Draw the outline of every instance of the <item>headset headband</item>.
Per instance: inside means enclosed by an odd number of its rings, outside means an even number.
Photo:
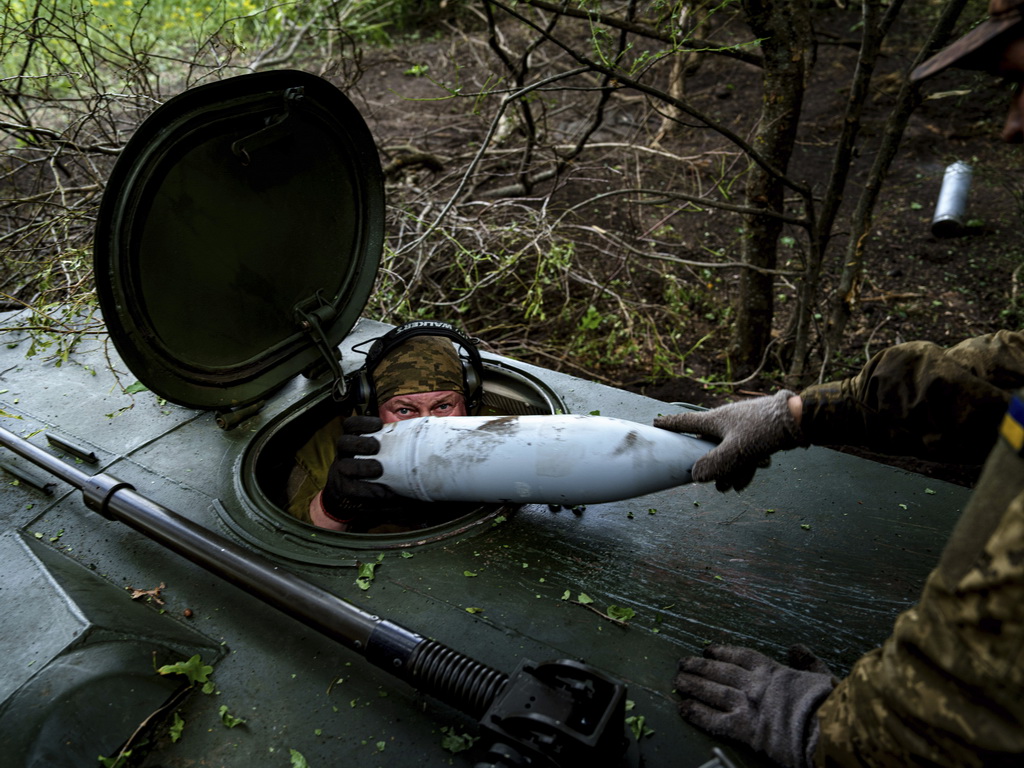
[[[357,395],[357,408],[364,412],[369,408],[375,407],[376,389],[373,379],[373,371],[381,361],[393,350],[411,338],[424,335],[446,337],[463,349],[468,357],[469,370],[466,365],[466,358],[459,356],[463,363],[463,381],[467,411],[472,413],[478,405],[482,393],[483,373],[483,365],[475,340],[450,324],[440,321],[422,320],[411,322],[393,329],[374,341],[366,355],[366,359],[362,368]]]

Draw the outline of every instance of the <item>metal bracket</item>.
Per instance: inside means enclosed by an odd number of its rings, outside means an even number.
[[[312,299],[302,303],[307,306],[313,302],[318,303],[315,308],[307,311],[303,305],[296,306],[294,311],[300,327],[311,339],[330,369],[333,378],[332,391],[332,398],[339,403],[347,394],[347,384],[341,367],[338,350],[329,343],[324,329],[330,327],[336,316],[335,308],[323,298],[318,290]]]
[[[291,115],[292,106],[304,99],[304,86],[286,88],[283,93],[283,104],[284,108],[282,112],[266,119],[266,125],[261,129],[232,143],[231,148],[232,153],[241,160],[242,165],[249,165],[252,161],[252,154],[258,150],[290,134],[285,125]]]
[[[23,469],[12,463],[5,461],[0,461],[0,468],[14,477],[19,481],[24,483],[46,496],[52,496],[54,492],[55,484],[46,479],[39,478],[34,474]]]
[[[523,660],[479,723],[490,743],[487,757],[477,766],[548,766],[560,768],[579,765],[618,765],[628,743],[625,733],[625,685],[590,666],[573,660],[562,659],[538,664]]]

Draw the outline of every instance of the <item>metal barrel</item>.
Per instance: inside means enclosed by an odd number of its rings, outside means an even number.
[[[112,520],[119,521],[324,635],[365,656],[369,661],[435,698],[474,717],[481,717],[508,680],[508,675],[390,621],[365,612],[328,591],[136,492],[131,485],[104,473],[90,475],[66,463],[7,430],[0,427],[0,444],[82,492],[87,507]]]

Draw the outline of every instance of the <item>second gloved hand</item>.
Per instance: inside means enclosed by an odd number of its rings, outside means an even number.
[[[716,735],[732,738],[747,744],[788,768],[810,768],[818,738],[817,710],[838,683],[825,666],[799,645],[790,650],[791,660],[804,668],[787,667],[752,649],[733,646],[711,646],[704,650],[704,657],[690,657],[680,661],[674,684],[683,701],[679,704],[680,713],[685,720]],[[807,664],[808,656],[814,663]]]
[[[378,460],[354,457],[376,455],[381,447],[377,439],[366,434],[379,431],[383,424],[379,418],[367,416],[353,416],[343,421],[343,433],[336,442],[336,456],[329,469],[327,480],[322,492],[322,504],[328,515],[336,519],[345,517],[346,500],[390,499],[396,496],[388,487],[368,481],[381,476],[383,469]]]
[[[677,432],[686,432],[720,440],[720,444],[695,463],[692,470],[693,479],[698,482],[715,481],[718,490],[725,491],[731,488],[741,490],[747,487],[758,467],[767,466],[772,453],[808,445],[789,407],[789,398],[794,396],[793,392],[783,390],[770,397],[760,397],[730,404],[707,411],[698,411],[657,417],[654,421],[655,426]]]

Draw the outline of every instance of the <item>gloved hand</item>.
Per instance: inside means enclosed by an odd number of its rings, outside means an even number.
[[[347,499],[389,499],[397,497],[387,486],[366,481],[382,476],[383,468],[377,459],[356,459],[355,456],[376,455],[381,448],[378,440],[364,434],[379,431],[384,424],[379,418],[367,416],[352,416],[342,422],[343,434],[337,439],[335,458],[328,471],[328,477],[321,495],[321,500],[324,510],[330,518],[344,522],[349,516],[345,511]]]
[[[788,401],[795,393],[782,389],[773,396],[736,402],[707,411],[683,413],[657,417],[654,421],[655,426],[677,432],[686,432],[720,440],[720,444],[696,462],[692,469],[692,478],[698,482],[714,480],[719,491],[731,489],[741,490],[749,484],[758,467],[768,466],[771,454],[781,450],[788,450],[808,444],[789,408]]]
[[[703,656],[681,659],[674,683],[676,690],[683,698],[679,708],[684,719],[709,732],[741,741],[764,753],[780,764],[789,768],[811,768],[818,739],[818,724],[815,713],[838,682],[827,670],[826,666],[805,648],[797,646],[790,650],[790,658],[816,671],[806,671],[785,666],[754,650],[742,647],[718,645],[706,648]]]

